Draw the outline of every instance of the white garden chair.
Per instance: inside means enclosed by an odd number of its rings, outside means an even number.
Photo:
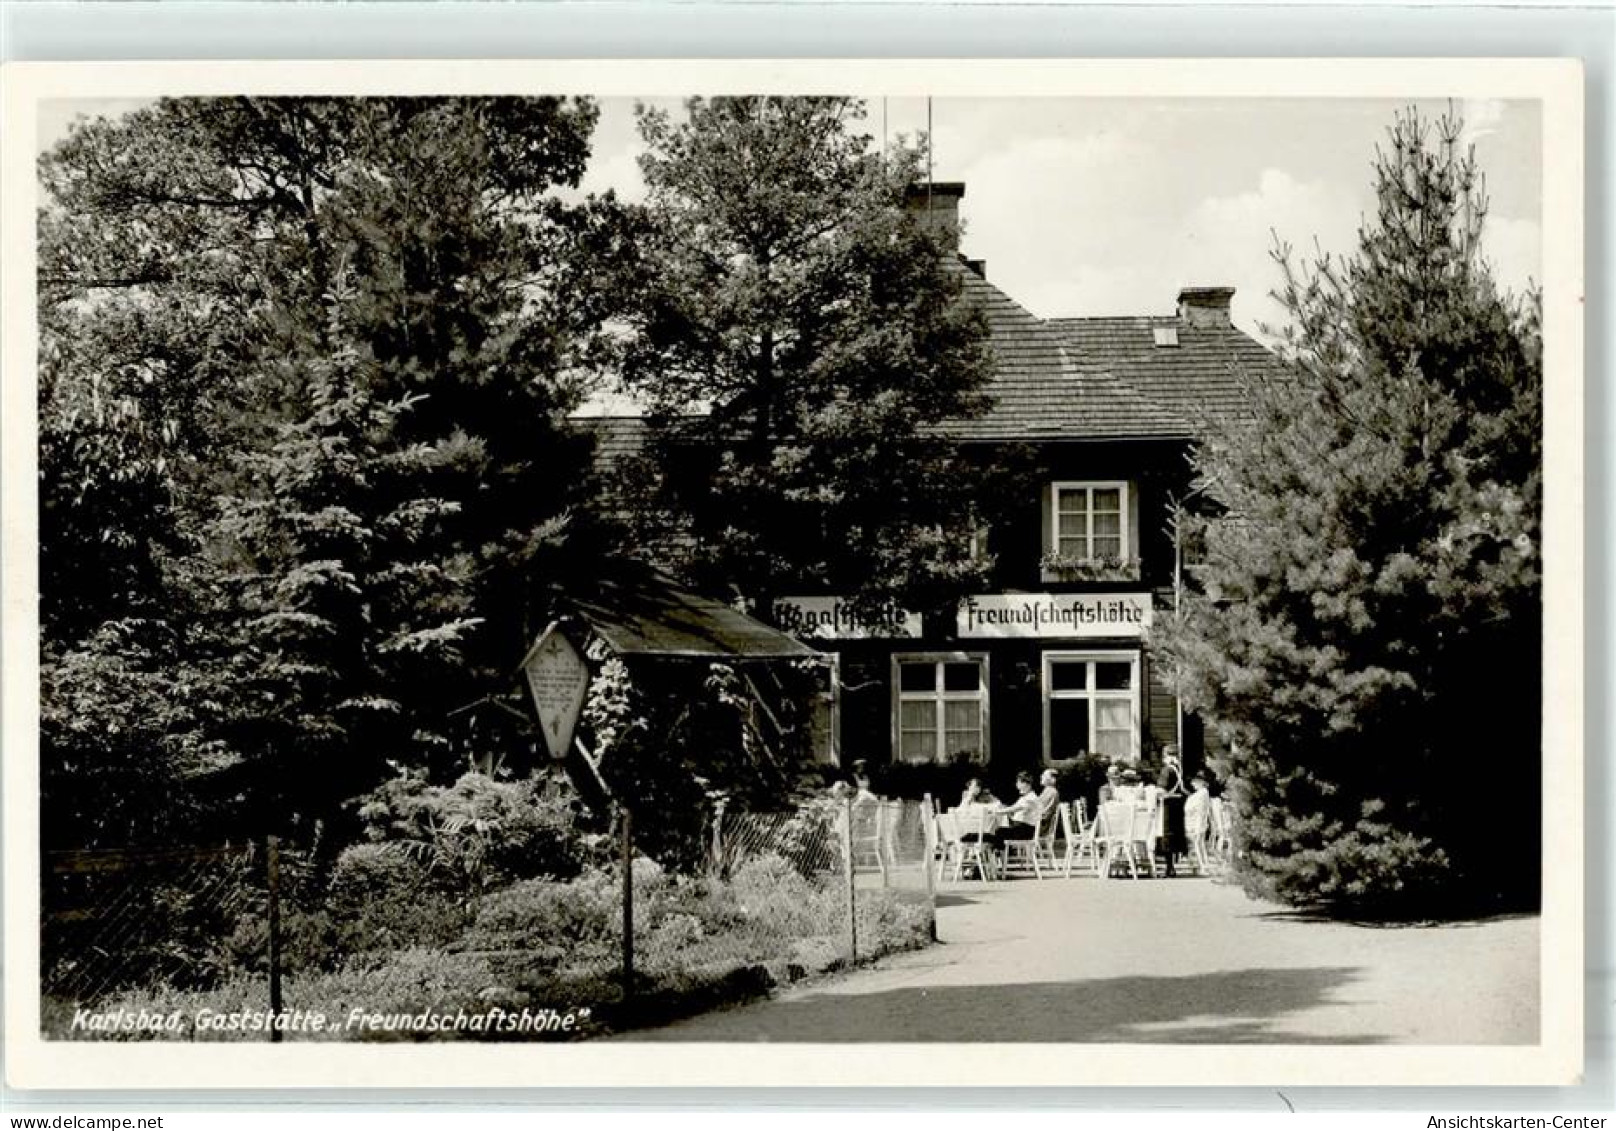
[[[973,813],[950,812],[938,814],[938,837],[942,852],[939,860],[938,881],[941,882],[947,869],[952,865],[952,882],[960,882],[968,869],[974,868],[979,878],[985,881],[994,878],[993,853],[986,829],[986,809],[979,809]]]
[[[1030,868],[1035,878],[1042,879],[1042,870],[1039,846],[1043,821],[1040,817],[1040,825],[1034,828],[1034,835],[1030,837],[1012,839],[1008,838],[1001,839],[1000,844],[1004,867],[1007,875],[1012,867],[1020,865]]]
[[[1061,862],[1057,856],[1055,846],[1058,834],[1062,832],[1065,826],[1066,807],[1057,800],[1047,812],[1041,813],[1033,841],[1033,853],[1035,864],[1047,868],[1052,876],[1061,868]]]
[[[902,808],[901,802],[867,801],[854,803],[852,810],[851,844],[854,870],[872,863],[879,872],[884,886],[890,882],[890,870],[895,867],[894,842],[896,827]]]
[[[1065,848],[1063,863],[1064,878],[1071,878],[1073,867],[1086,857],[1097,873],[1099,862],[1099,853],[1095,838],[1095,823],[1088,820],[1085,799],[1079,799],[1062,808],[1060,815]]]
[[[1153,855],[1149,846],[1154,837],[1152,831],[1154,810],[1141,804],[1113,801],[1101,806],[1099,841],[1103,851],[1101,874],[1103,878],[1111,878],[1119,858],[1126,861],[1131,877],[1138,878],[1141,849],[1145,864],[1151,875],[1155,875]]]

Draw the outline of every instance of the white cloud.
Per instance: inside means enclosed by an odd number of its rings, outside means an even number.
[[[1543,279],[1541,225],[1535,220],[1488,216],[1482,233],[1482,253],[1492,265],[1495,280],[1503,290],[1521,293],[1534,281],[1540,283]]]
[[[1184,263],[1190,282],[1220,283],[1237,287],[1233,314],[1236,322],[1250,330],[1261,324],[1277,325],[1285,312],[1268,294],[1279,286],[1283,275],[1271,255],[1277,241],[1289,247],[1294,263],[1310,262],[1322,254],[1340,254],[1353,250],[1361,217],[1358,200],[1352,193],[1319,181],[1302,181],[1282,168],[1264,167],[1254,188],[1236,195],[1208,198],[1188,216]]]
[[[1112,138],[1071,145],[1032,143],[1010,148],[968,170],[966,253],[987,256],[988,276],[1035,313],[1043,316],[1171,313],[1181,286],[1223,285],[1236,287],[1233,317],[1247,330],[1277,320],[1281,311],[1267,297],[1281,277],[1270,256],[1276,233],[1310,258],[1316,238],[1326,251],[1349,250],[1356,234],[1360,208],[1351,194],[1320,182],[1300,180],[1282,168],[1262,168],[1251,188],[1227,195],[1197,198],[1183,181],[1194,173],[1136,142]]]
[[[1459,109],[1463,124],[1459,137],[1461,150],[1497,132],[1504,118],[1506,103],[1499,99],[1467,99],[1462,102]]]

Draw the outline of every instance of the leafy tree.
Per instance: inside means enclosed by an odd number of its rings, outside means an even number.
[[[1481,251],[1486,206],[1482,180],[1453,115],[1432,124],[1413,111],[1398,117],[1374,163],[1378,213],[1363,226],[1356,254],[1295,267],[1287,248],[1277,250],[1291,324],[1281,346],[1291,374],[1255,387],[1251,416],[1215,431],[1195,459],[1220,511],[1188,522],[1202,549],[1193,588],[1163,634],[1181,692],[1225,741],[1213,767],[1229,780],[1241,817],[1245,878],[1253,890],[1297,903],[1324,903],[1356,912],[1427,913],[1438,907],[1521,904],[1535,899],[1539,767],[1541,351],[1535,298],[1517,304],[1499,293]]]
[[[793,592],[834,590],[873,611],[895,604],[946,606],[978,576],[966,548],[983,473],[938,434],[938,425],[985,409],[982,387],[990,372],[980,314],[960,300],[959,267],[903,203],[920,170],[918,151],[899,145],[880,155],[862,131],[863,105],[844,98],[749,98],[691,99],[684,120],[642,107],[638,121],[647,149],[640,163],[649,188],[620,359],[625,386],[648,406],[649,456],[635,469],[644,509],[664,525],[644,524],[641,542],[699,586],[745,595],[766,618],[773,598]]]
[[[247,769],[248,794],[275,811],[320,812],[373,781],[382,759],[440,764],[451,757],[449,712],[507,687],[528,635],[595,536],[573,508],[584,497],[588,451],[563,423],[582,391],[579,369],[601,311],[588,264],[617,238],[610,202],[565,203],[555,190],[578,184],[596,114],[590,104],[557,99],[169,99],[116,120],[84,124],[40,163],[49,202],[41,217],[43,602],[47,667],[110,639],[101,627],[140,616],[161,621],[180,658],[211,680],[205,699],[218,708],[196,726]],[[59,770],[57,732],[46,727],[46,777]]]

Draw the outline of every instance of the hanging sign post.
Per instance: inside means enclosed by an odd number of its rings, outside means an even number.
[[[552,623],[535,644],[521,664],[539,719],[546,744],[553,759],[560,760],[566,756],[572,744],[574,732],[586,697],[590,678],[587,663],[572,642]]]

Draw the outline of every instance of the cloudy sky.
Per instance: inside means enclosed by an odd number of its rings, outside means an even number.
[[[1363,99],[938,99],[933,101],[934,180],[965,182],[963,252],[986,261],[987,277],[1039,317],[1170,313],[1183,285],[1234,285],[1234,319],[1251,332],[1281,316],[1268,294],[1279,278],[1269,254],[1276,235],[1303,252],[1351,250],[1361,219],[1373,209],[1371,160],[1402,101]],[[1500,280],[1515,290],[1540,277],[1541,116],[1537,102],[1456,103],[1487,180],[1491,209],[1484,241]],[[613,187],[630,198],[641,194],[632,99],[604,101],[586,188]],[[864,127],[876,137],[915,135],[927,128],[924,98],[871,99]],[[1419,108],[1431,116],[1447,110],[1448,103],[1425,103]]]
[[[1402,102],[1379,99],[1240,99],[938,98],[931,104],[935,179],[965,182],[963,252],[986,261],[987,276],[1037,316],[1170,313],[1181,285],[1234,285],[1234,319],[1253,333],[1282,314],[1267,295],[1279,278],[1269,254],[1276,235],[1303,252],[1351,250],[1360,220],[1373,209],[1371,160]],[[1540,277],[1542,116],[1537,102],[1474,101],[1456,104],[1487,180],[1491,208],[1484,243],[1501,281],[1515,290]],[[586,189],[612,188],[631,199],[642,196],[633,98],[603,98]],[[914,136],[927,128],[925,98],[875,98],[868,101],[865,127],[873,138]],[[119,114],[141,102],[46,102],[39,121],[42,147],[60,139],[78,114]],[[1447,110],[1447,103],[1419,106],[1430,117]]]

